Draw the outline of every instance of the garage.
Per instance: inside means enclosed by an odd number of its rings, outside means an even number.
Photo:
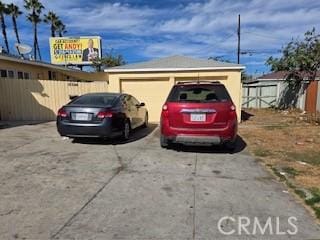
[[[120,91],[124,93],[128,93],[134,96],[141,102],[145,103],[149,113],[150,121],[155,122],[159,121],[156,116],[160,116],[160,111],[169,91],[170,91],[171,87],[169,83],[169,78],[164,78],[162,79],[143,79],[121,80],[121,89]],[[161,89],[161,91],[155,91],[155,89]]]
[[[163,58],[140,63],[130,64],[117,67],[111,68],[105,70],[108,74],[110,92],[121,92],[130,94],[134,96],[141,102],[145,102],[149,112],[149,118],[150,122],[159,122],[161,109],[163,104],[167,97],[173,85],[181,81],[220,81],[226,86],[237,108],[237,113],[240,117],[242,92],[241,81],[241,72],[245,67],[241,65],[210,60],[197,59],[183,56],[173,56],[171,57]]]

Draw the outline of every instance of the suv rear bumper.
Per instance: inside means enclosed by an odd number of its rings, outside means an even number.
[[[201,136],[183,135],[179,135],[172,139],[173,142],[180,143],[199,144],[207,144],[218,145],[222,143],[222,139],[220,137],[216,136]]]
[[[219,145],[227,142],[231,142],[235,140],[237,136],[237,121],[230,122],[225,128],[213,129],[196,129],[174,128],[167,125],[163,122],[161,124],[161,134],[165,137],[172,142],[186,144],[204,144]]]

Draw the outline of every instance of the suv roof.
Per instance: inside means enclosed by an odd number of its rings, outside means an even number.
[[[211,81],[199,80],[195,80],[193,81],[181,81],[177,82],[176,86],[177,85],[190,85],[203,84],[207,84],[222,85],[222,83],[218,81]]]
[[[219,102],[232,101],[230,96],[227,90],[223,84],[217,81],[190,81],[186,82],[179,82],[173,86],[167,98],[166,102],[195,102],[199,103],[212,102]]]

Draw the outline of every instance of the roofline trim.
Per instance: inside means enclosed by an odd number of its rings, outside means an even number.
[[[62,71],[83,72],[80,70],[69,68],[67,68],[59,65],[49,64],[51,63],[40,62],[33,60],[24,59],[11,57],[9,56],[1,55],[0,53],[0,60],[2,60],[14,62],[20,63],[33,65],[35,66],[46,67]]]
[[[271,79],[257,78],[258,81],[285,81],[287,80],[283,78]],[[316,81],[319,81],[320,79],[320,77],[316,77],[314,80]],[[305,79],[302,80],[305,81],[313,81],[313,80]]]
[[[272,79],[267,78],[269,79],[261,78],[257,78],[257,80],[262,81],[266,80],[267,81],[285,81],[285,79],[281,78],[272,78],[274,79],[270,78]]]
[[[241,70],[245,69],[245,66],[232,66],[228,67],[211,67],[191,68],[141,68],[133,69],[135,68],[129,69],[105,69],[104,72],[112,73],[125,72],[167,72],[186,71],[192,71],[211,70]]]

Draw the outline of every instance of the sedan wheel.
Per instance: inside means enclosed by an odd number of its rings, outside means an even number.
[[[143,126],[145,128],[149,127],[148,126],[148,114],[145,115],[145,120]]]
[[[127,120],[124,124],[124,127],[122,136],[124,140],[128,140],[130,135],[130,125],[128,121]]]

